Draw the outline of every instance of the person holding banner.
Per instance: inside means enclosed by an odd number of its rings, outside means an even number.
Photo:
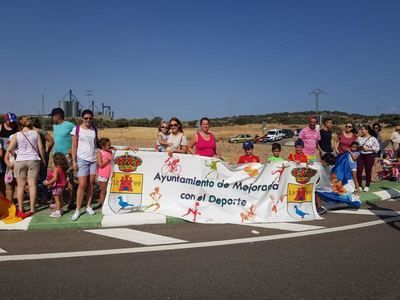
[[[187,153],[188,145],[187,139],[185,135],[183,133],[182,124],[181,122],[178,118],[174,117],[172,118],[171,118],[169,122],[169,126],[171,131],[167,142],[169,146],[166,148],[166,152],[167,150],[169,156],[172,156],[174,152],[175,153],[182,153],[186,154]]]
[[[188,148],[189,153],[201,156],[212,157],[219,157],[218,153],[217,155],[216,141],[213,133],[209,131],[210,127],[210,120],[204,116],[200,121],[201,130],[194,135],[189,143]]]

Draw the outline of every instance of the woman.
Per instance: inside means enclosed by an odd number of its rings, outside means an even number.
[[[39,187],[40,199],[41,203],[47,203],[47,188],[45,188],[42,184],[44,180],[46,180],[49,157],[51,151],[54,144],[54,140],[53,138],[46,130],[42,129],[42,127],[39,119],[37,118],[33,118],[35,119],[32,119],[33,130],[35,130],[39,135],[40,140],[41,138],[42,145],[44,149],[45,155],[44,161],[45,163],[41,165],[39,175]]]
[[[347,123],[341,133],[339,134],[335,143],[335,149],[336,153],[341,154],[345,152],[350,149],[351,144],[357,139],[356,132],[357,134],[355,127],[353,123],[347,122]]]
[[[71,131],[72,139],[72,144],[71,151],[73,162],[73,169],[77,171],[78,181],[78,186],[76,198],[77,200],[75,212],[72,217],[72,221],[76,221],[80,216],[80,211],[84,195],[86,190],[86,198],[87,202],[86,211],[89,215],[94,215],[95,213],[91,207],[93,191],[97,170],[97,150],[98,146],[97,137],[97,131],[93,124],[93,112],[89,110],[84,110],[82,113],[82,124],[77,126]]]
[[[359,185],[359,190],[361,190],[362,184],[362,177],[363,171],[365,168],[366,180],[366,184],[364,188],[364,192],[368,192],[371,180],[371,175],[373,166],[375,162],[375,157],[379,150],[379,143],[377,139],[373,135],[374,133],[370,126],[366,125],[362,125],[359,131],[360,135],[357,139],[359,146],[360,151],[360,155],[357,160],[357,178]]]
[[[35,212],[35,204],[37,192],[37,180],[39,175],[40,163],[45,157],[42,143],[37,132],[33,130],[31,119],[25,115],[19,118],[18,126],[20,131],[14,135],[9,146],[8,151],[11,152],[17,147],[15,151],[17,156],[14,165],[14,175],[17,181],[17,194],[18,206],[17,217],[25,218],[31,215]],[[30,212],[26,213],[23,212],[23,206],[25,187],[26,183],[28,183],[30,203]]]
[[[209,130],[210,126],[210,120],[204,116],[200,121],[201,130],[194,135],[189,143],[188,148],[188,152],[192,154],[209,157],[220,157],[217,153],[215,137]]]
[[[379,148],[378,156],[380,157],[382,152],[384,149],[384,144],[381,135],[381,126],[380,124],[376,122],[377,123],[373,123],[372,128],[373,130],[373,134],[372,134],[378,141],[380,149]]]
[[[173,153],[182,153],[186,154],[187,152],[187,145],[188,145],[186,136],[183,133],[182,124],[178,118],[174,117],[172,118],[171,118],[169,122],[170,134],[168,138],[167,144],[169,145],[166,149],[166,150],[171,157]]]

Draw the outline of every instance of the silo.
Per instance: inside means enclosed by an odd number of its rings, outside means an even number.
[[[72,104],[72,116],[75,117],[80,117],[79,108],[79,101],[73,101]]]
[[[59,107],[64,110],[65,117],[69,117],[71,115],[71,111],[69,101],[61,100],[59,102]]]

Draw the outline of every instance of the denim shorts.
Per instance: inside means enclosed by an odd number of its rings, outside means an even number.
[[[97,174],[97,162],[91,162],[86,160],[80,159],[78,156],[77,161],[78,169],[77,176],[80,177],[86,176],[93,175]]]

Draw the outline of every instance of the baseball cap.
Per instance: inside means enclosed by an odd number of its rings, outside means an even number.
[[[243,149],[253,149],[254,147],[252,142],[250,141],[246,141],[248,142],[244,142],[243,145]]]
[[[17,122],[17,118],[15,114],[11,112],[9,112],[4,115],[4,120],[9,122],[10,123],[15,123]]]
[[[65,114],[62,108],[56,107],[58,108],[53,108],[51,114],[50,112],[49,116],[53,116],[57,114],[59,114],[63,116],[65,115]]]
[[[304,147],[304,143],[302,139],[297,139],[295,142],[295,147],[298,146]]]

